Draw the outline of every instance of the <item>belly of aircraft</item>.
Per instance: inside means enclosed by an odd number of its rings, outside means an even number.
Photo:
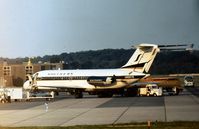
[[[116,79],[118,80],[114,83],[110,85],[100,86],[95,85],[94,87],[94,85],[90,85],[87,81],[88,80],[60,80],[44,81],[37,81],[37,84],[35,84],[39,87],[50,87],[54,88],[52,87],[67,88],[79,88],[88,90],[99,89],[109,89],[122,88],[127,86],[132,83],[133,83],[139,79]]]

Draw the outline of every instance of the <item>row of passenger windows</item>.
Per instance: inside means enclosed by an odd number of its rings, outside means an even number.
[[[89,77],[77,76],[75,77],[37,77],[37,80],[87,80],[88,78]]]

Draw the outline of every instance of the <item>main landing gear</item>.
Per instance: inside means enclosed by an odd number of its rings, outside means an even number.
[[[75,93],[74,94],[75,98],[83,98],[83,94],[82,90],[76,89],[75,88]]]

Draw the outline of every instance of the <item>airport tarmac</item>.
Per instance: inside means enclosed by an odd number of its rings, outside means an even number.
[[[13,102],[9,104],[0,104],[0,126],[9,126],[13,127],[24,126],[64,126],[81,125],[112,124],[123,123],[136,122],[157,121],[199,121],[199,100],[198,93],[199,89],[197,88],[193,90],[185,89],[180,95],[176,96],[150,97],[123,97],[115,96],[111,98],[98,98],[95,96],[91,96],[87,95],[82,99],[76,99],[70,96],[63,98],[58,98],[53,101],[48,102],[48,110],[45,105],[46,101],[44,100],[40,100],[29,102]]]

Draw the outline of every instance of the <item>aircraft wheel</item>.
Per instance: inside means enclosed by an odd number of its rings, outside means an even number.
[[[75,90],[75,98],[83,98],[83,94],[81,90]]]
[[[1,103],[5,103],[5,100],[3,99],[2,98]]]
[[[111,93],[109,93],[105,96],[109,97],[113,97],[113,94]]]
[[[103,98],[104,97],[103,94],[98,94],[98,96],[97,94],[98,98]]]
[[[142,94],[138,94],[139,98],[140,97],[144,96]]]
[[[113,96],[113,94],[111,93],[107,93],[101,92],[103,93],[98,93],[98,97],[101,98],[108,98]]]
[[[177,87],[175,95],[179,95],[180,91]]]

